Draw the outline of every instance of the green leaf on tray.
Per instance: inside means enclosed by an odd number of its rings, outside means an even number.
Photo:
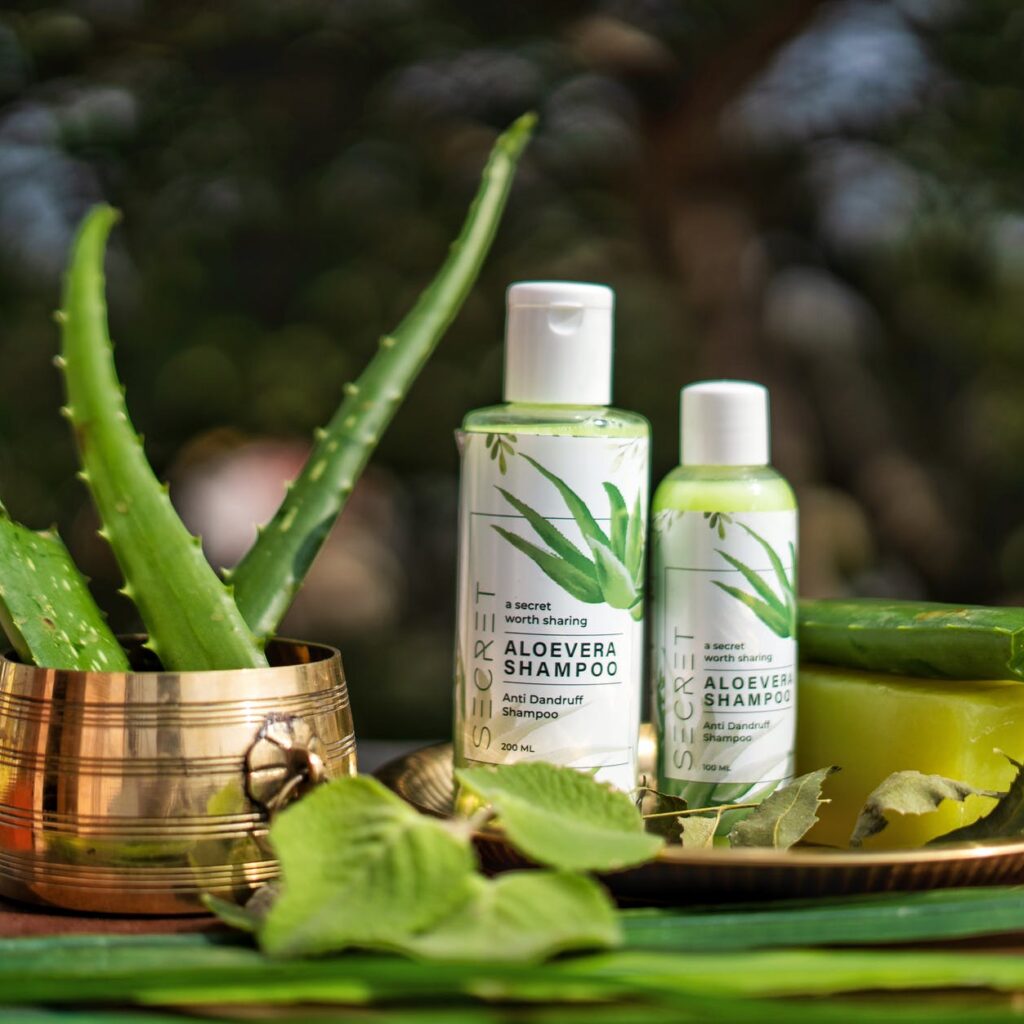
[[[840,769],[836,766],[829,766],[799,777],[784,787],[770,794],[743,820],[737,823],[729,834],[730,845],[734,847],[770,847],[787,849],[802,838],[818,820],[816,811],[824,801],[821,792],[826,778]]]
[[[687,800],[680,796],[659,792],[646,784],[646,777],[643,777],[637,794],[638,798],[637,806],[643,817],[644,824],[647,831],[659,836],[667,843],[678,844],[680,840],[681,826],[677,816],[688,808]]]
[[[265,886],[242,908],[208,895],[205,905],[233,928],[256,934],[263,951],[280,956],[321,954],[355,947],[402,952],[428,960],[509,963],[537,962],[565,950],[604,949],[621,943],[621,934],[610,899],[598,884],[585,876],[548,871],[522,872],[491,881],[476,873],[465,821],[450,825],[418,813],[371,778],[340,779],[317,789],[275,819],[269,835],[281,862],[283,881],[279,892]]]
[[[293,956],[399,942],[415,931],[425,929],[467,900],[475,866],[468,840],[453,833],[442,822],[420,814],[372,778],[341,778],[318,788],[280,814],[272,824],[270,838],[281,865],[282,889],[259,930],[260,947],[271,954]]]
[[[933,839],[927,845],[945,842],[963,842],[1024,835],[1024,766],[1005,752],[1000,751],[1015,768],[1016,773],[1008,791],[1003,794],[998,794],[998,802],[988,814],[967,825]]]
[[[504,874],[495,879],[474,878],[471,898],[424,933],[410,937],[395,945],[400,951],[435,961],[532,963],[541,961],[558,953],[573,950],[610,948],[621,943],[621,931],[613,904],[601,886],[584,875],[547,871],[523,871]]]
[[[280,894],[280,885],[276,882],[270,882],[257,889],[244,905],[239,905],[209,894],[204,894],[202,901],[209,911],[217,916],[226,924],[238,930],[256,934]]]
[[[217,916],[223,923],[237,930],[253,934],[257,933],[260,923],[259,918],[249,910],[247,905],[240,905],[207,893],[202,896],[203,905],[213,914]]]
[[[934,811],[947,799],[962,801],[972,794],[997,798],[1002,794],[974,788],[966,783],[931,774],[924,774],[915,770],[894,772],[870,793],[855,825],[850,841],[852,848],[860,847],[864,840],[883,831],[889,823],[888,816],[895,813],[920,815]]]
[[[565,870],[615,870],[651,859],[662,846],[662,839],[645,831],[643,821],[631,797],[576,770],[535,761],[509,765],[460,769],[455,773],[459,783],[494,808],[511,844],[536,862]]]
[[[682,816],[677,819],[680,829],[680,841],[683,848],[691,849],[712,848],[714,844],[714,838],[721,819],[721,812],[709,816],[697,815]]]

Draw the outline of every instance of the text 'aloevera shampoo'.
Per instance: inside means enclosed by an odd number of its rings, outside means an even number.
[[[796,716],[796,501],[789,485],[769,464],[768,393],[762,385],[740,381],[707,381],[687,386],[681,393],[681,465],[667,476],[654,495],[652,530],[652,648],[653,704],[658,732],[660,789],[684,797],[691,808],[758,801],[793,777]]]
[[[509,287],[503,404],[468,413],[460,431],[461,473],[454,744],[456,766],[540,760],[597,772],[596,777],[627,791],[635,787],[643,653],[646,521],[648,512],[649,426],[643,416],[608,408],[611,395],[613,291],[601,285],[567,282],[525,282]]]

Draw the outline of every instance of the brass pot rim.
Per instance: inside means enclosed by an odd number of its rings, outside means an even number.
[[[6,663],[20,669],[44,671],[58,671],[71,676],[151,676],[163,674],[188,675],[207,675],[223,672],[264,672],[266,668],[253,668],[202,670],[185,670],[173,673],[165,669],[150,670],[144,669],[133,669],[128,672],[110,672],[64,669],[33,665],[22,661],[12,648],[0,649],[0,664]],[[327,644],[284,637],[275,637],[267,641],[268,650],[279,647],[284,649],[307,648],[311,653],[311,657],[290,662],[272,663],[269,668],[274,669],[329,660],[334,656],[340,657],[340,650]],[[146,634],[133,633],[129,634],[118,634],[117,638],[126,648],[130,656],[147,640]]]
[[[173,671],[165,669],[135,668],[128,671],[93,671],[41,667],[25,663],[10,649],[0,651],[0,676],[12,675],[16,691],[38,693],[41,689],[51,693],[57,680],[67,690],[81,694],[116,687],[128,703],[161,692],[169,682],[176,684],[185,700],[208,700],[215,695],[242,701],[246,696],[258,698],[264,691],[277,691],[283,677],[318,672],[324,666],[335,664],[341,673],[341,651],[329,645],[276,636],[267,643],[269,667]],[[135,663],[144,663],[148,654],[142,646],[146,638],[144,634],[125,634],[118,637]]]

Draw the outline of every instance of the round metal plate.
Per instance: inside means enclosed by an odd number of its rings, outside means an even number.
[[[668,847],[652,863],[605,876],[603,880],[618,899],[647,903],[705,903],[741,900],[793,898],[952,887],[1024,883],[1024,840],[1018,838],[979,844],[962,844],[906,850],[858,852],[799,846],[790,850],[684,850],[679,847]],[[449,818],[453,807],[452,752],[450,744],[432,746],[390,762],[376,773],[384,784],[423,813]],[[498,871],[527,865],[498,835],[477,832],[476,839],[482,863],[487,870]]]

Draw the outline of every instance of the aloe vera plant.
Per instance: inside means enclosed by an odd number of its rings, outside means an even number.
[[[643,559],[645,522],[639,491],[630,511],[620,490],[611,482],[602,483],[610,505],[610,525],[608,534],[601,528],[585,503],[561,478],[549,471],[528,455],[522,454],[523,458],[555,486],[590,550],[589,558],[544,516],[503,488],[497,488],[506,501],[521,514],[550,550],[546,550],[515,533],[497,525],[492,527],[498,534],[533,561],[538,568],[570,595],[586,603],[596,604],[604,602],[614,608],[629,610],[633,618],[639,620],[643,613]]]
[[[0,585],[0,624],[24,662],[88,671],[122,671],[128,668],[128,660],[91,595],[85,581],[60,538],[52,531],[35,532],[13,521],[0,504],[0,565],[5,566]]]
[[[267,637],[274,631],[351,492],[355,482],[406,393],[464,301],[479,272],[503,212],[517,162],[532,133],[535,115],[522,116],[497,141],[482,176],[482,182],[463,227],[440,271],[396,330],[381,338],[377,353],[357,380],[347,386],[345,399],[326,427],[318,432],[312,453],[273,518],[231,576],[240,611],[258,637]]]
[[[115,368],[107,325],[103,269],[106,241],[119,214],[105,204],[90,211],[76,234],[60,312],[63,346],[57,364],[65,375],[67,403],[63,411],[72,426],[83,469],[80,476],[90,489],[102,521],[101,535],[110,543],[126,581],[122,592],[136,603],[149,635],[148,643],[166,668],[177,670],[225,669],[264,666],[263,642],[275,629],[392,416],[474,283],[504,210],[516,164],[531,135],[535,116],[525,115],[497,140],[464,226],[439,273],[395,331],[381,339],[379,351],[356,382],[349,385],[339,410],[318,436],[309,460],[274,518],[226,586],[204,559],[199,539],[191,536],[171,505],[167,491],[148,464],[141,441],[132,426]],[[128,663],[58,537],[34,533],[0,515],[0,622],[22,658],[47,667],[124,670]]]
[[[119,214],[108,206],[94,207],[77,233],[58,320],[62,328],[62,357],[57,363],[64,372],[68,399],[64,412],[73,429],[83,469],[80,476],[90,489],[103,523],[102,534],[112,547],[125,578],[124,593],[136,603],[149,635],[148,642],[167,669],[210,669],[266,666],[266,659],[238,611],[230,593],[205,560],[199,539],[191,536],[171,505],[166,486],[160,483],[148,463],[141,441],[131,424],[114,365],[107,325],[102,266],[105,242]]]
[[[778,593],[762,577],[758,572],[723,550],[715,549],[719,555],[740,572],[753,589],[754,594],[718,581],[712,581],[714,585],[743,604],[780,638],[787,638],[795,635],[796,623],[796,602],[795,579],[791,579],[775,549],[761,536],[744,523],[740,525],[765,551],[775,574],[779,589]],[[790,543],[791,563],[795,569],[796,562],[794,545]]]

